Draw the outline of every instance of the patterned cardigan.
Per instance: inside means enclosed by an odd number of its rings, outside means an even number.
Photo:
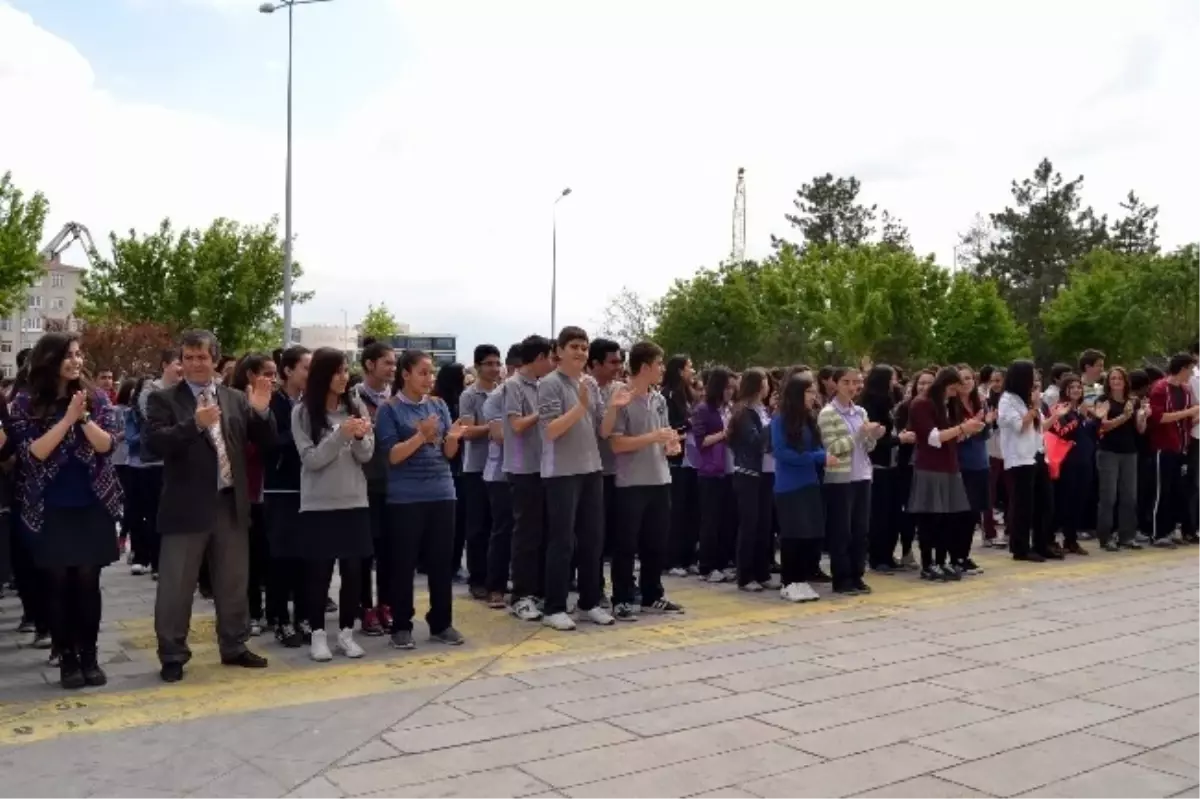
[[[61,419],[61,414],[46,418],[32,417],[32,399],[26,391],[18,393],[11,403],[9,424],[10,434],[16,441],[18,462],[18,496],[20,500],[21,521],[32,534],[40,533],[45,515],[45,491],[58,474],[61,467],[71,459],[76,459],[87,468],[92,488],[99,501],[115,520],[123,515],[124,497],[109,453],[102,454],[95,452],[78,424],[70,427],[59,446],[43,461],[31,455],[30,446]],[[111,404],[102,392],[92,392],[88,404],[94,421],[103,429],[115,437],[120,433],[120,423]]]

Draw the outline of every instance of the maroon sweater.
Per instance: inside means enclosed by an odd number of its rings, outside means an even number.
[[[934,472],[959,473],[956,441],[943,441],[941,447],[934,447],[929,444],[930,433],[939,427],[933,402],[925,397],[917,397],[910,403],[908,428],[916,434],[915,451],[913,469]]]

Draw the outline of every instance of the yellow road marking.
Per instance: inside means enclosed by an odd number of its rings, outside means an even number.
[[[288,664],[278,659],[268,671],[252,672],[193,661],[184,683],[129,690],[65,695],[49,700],[0,704],[0,744],[28,743],[80,732],[114,731],[172,722],[457,683],[478,674],[507,675],[542,668],[777,634],[788,630],[776,622],[861,609],[868,615],[886,616],[910,609],[962,602],[1039,582],[1076,580],[1116,572],[1143,571],[1160,567],[1165,562],[1196,558],[1193,551],[1150,552],[1135,557],[1078,559],[1035,566],[1015,563],[1003,556],[986,554],[979,558],[987,573],[960,583],[933,586],[902,577],[874,579],[875,592],[867,596],[794,605],[676,580],[672,595],[687,607],[688,615],[562,634],[521,622],[472,602],[456,602],[456,623],[471,643],[462,649],[420,649],[414,654],[398,654],[324,666]],[[153,655],[152,620],[136,619],[118,624],[126,648],[144,649],[147,659]],[[192,636],[198,643],[212,640],[212,619],[197,619]],[[197,654],[214,651],[208,642],[194,647]],[[843,623],[849,619],[831,618],[829,624]]]

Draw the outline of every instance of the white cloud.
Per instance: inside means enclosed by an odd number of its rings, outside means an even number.
[[[601,7],[545,2],[379,5],[377,18],[415,46],[405,69],[319,140],[296,134],[296,247],[318,300],[296,311],[298,321],[337,321],[383,298],[415,327],[462,333],[462,352],[484,338],[503,343],[548,324],[551,204],[564,185],[575,190],[559,207],[559,320],[591,322],[623,282],[649,294],[727,254],[735,170],[747,167],[750,255],[765,254],[771,233],[783,234],[795,189],[816,173],[855,171],[863,178],[865,198],[897,213],[910,227],[918,250],[934,250],[948,263],[955,236],[978,211],[998,210],[1008,199],[1008,181],[1026,176],[1045,154],[1068,176],[1087,175],[1086,200],[1109,212],[1130,188],[1162,207],[1162,234],[1169,244],[1195,237],[1197,159],[1186,140],[1198,121],[1188,79],[1197,69],[1195,16],[1184,3],[1007,3],[1003,5],[865,2],[829,4],[616,2]],[[97,232],[153,225],[163,214],[196,225],[218,215],[258,220],[282,208],[282,134],[173,109],[144,106],[108,92],[79,52],[0,0],[0,109],[48,124],[0,127],[0,151],[23,184],[41,186],[55,203],[55,222],[78,218]]]

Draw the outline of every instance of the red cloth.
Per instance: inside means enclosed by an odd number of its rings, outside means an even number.
[[[1187,419],[1165,424],[1161,422],[1162,416],[1166,413],[1184,410],[1196,402],[1187,383],[1177,386],[1172,386],[1166,377],[1155,382],[1148,393],[1149,408],[1148,423],[1146,434],[1152,451],[1186,452],[1189,432],[1193,422]],[[1183,391],[1184,404],[1177,408],[1172,400],[1172,388]]]
[[[932,431],[938,428],[934,403],[926,397],[919,397],[912,400],[909,409],[908,429],[915,433],[916,437],[913,465],[914,469],[933,472],[958,473],[957,441],[943,441],[940,448],[929,445],[929,438]]]

